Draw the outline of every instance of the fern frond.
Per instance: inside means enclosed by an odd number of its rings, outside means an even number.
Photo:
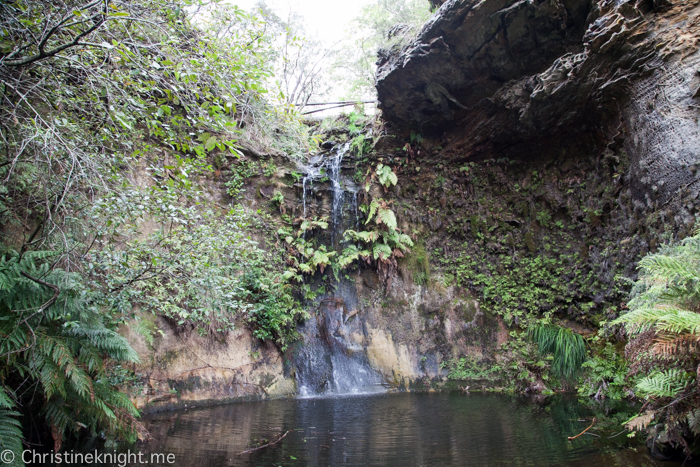
[[[633,417],[624,424],[630,430],[642,430],[646,428],[655,418],[655,412],[648,410],[641,414],[637,415]]]
[[[16,405],[8,393],[10,391],[5,387],[0,385],[0,408],[11,409]]]
[[[366,222],[365,220],[365,225],[369,223],[372,220],[380,205],[378,200],[377,199],[373,199],[370,204],[368,216]]]
[[[700,314],[690,311],[671,306],[663,305],[658,305],[659,308],[666,311],[665,315],[659,318],[657,328],[660,331],[675,333],[681,333],[700,334]]]
[[[646,274],[656,279],[667,280],[694,281],[700,279],[700,270],[698,270],[697,263],[689,261],[682,257],[659,254],[655,254],[647,256],[640,261],[638,267],[644,269]]]
[[[683,354],[688,355],[696,355],[700,349],[700,335],[694,334],[658,334],[651,349],[652,355],[665,357],[676,356]]]
[[[689,427],[692,433],[697,436],[700,435],[700,409],[695,409],[688,412],[687,419]]]
[[[23,437],[21,424],[17,418],[21,415],[17,412],[0,408],[0,451],[9,450],[15,454],[13,462],[8,465],[16,466],[25,465],[21,461],[21,456],[23,449],[22,441]]]
[[[695,380],[694,376],[681,369],[669,369],[655,372],[650,375],[641,379],[636,386],[639,391],[648,397],[660,397],[671,398],[675,396]]]
[[[392,256],[392,249],[387,245],[383,243],[376,243],[373,248],[373,258],[376,260],[385,260]]]
[[[388,208],[379,208],[377,212],[377,218],[376,220],[377,224],[383,224],[387,226],[391,230],[395,230],[397,227],[397,222],[394,211]]]
[[[44,409],[45,415],[50,424],[54,426],[62,433],[69,429],[76,430],[75,422],[79,420],[73,420],[72,406],[63,398],[54,398],[46,402]]]
[[[70,336],[87,338],[98,350],[108,355],[115,360],[120,361],[139,362],[138,355],[125,338],[116,332],[101,325],[86,326],[82,324],[70,328],[66,333]]]

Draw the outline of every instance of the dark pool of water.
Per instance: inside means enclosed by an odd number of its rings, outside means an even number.
[[[143,421],[155,439],[141,449],[147,453],[174,453],[177,466],[290,465],[333,466],[596,466],[675,466],[680,464],[656,461],[650,458],[641,441],[627,438],[625,433],[609,438],[621,430],[620,420],[628,416],[624,409],[598,408],[594,411],[573,399],[549,398],[543,401],[492,394],[431,393],[425,394],[402,393],[392,394],[316,399],[290,399],[240,403],[215,407],[149,415]],[[596,423],[589,433],[571,441],[566,439],[583,431],[595,415],[600,419],[602,411],[607,413],[606,421]],[[277,441],[287,431],[287,436],[275,444],[248,454],[240,453],[267,440]]]

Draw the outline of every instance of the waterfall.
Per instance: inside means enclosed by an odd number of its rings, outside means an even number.
[[[328,394],[332,395],[359,394],[384,391],[383,378],[370,366],[364,347],[352,337],[363,336],[362,321],[358,314],[360,305],[357,297],[354,283],[341,274],[334,282],[334,290],[320,297],[316,302],[318,310],[300,329],[304,341],[297,348],[294,358],[299,396],[306,397]],[[357,185],[348,177],[342,176],[343,160],[350,150],[350,142],[337,147],[325,158],[313,160],[304,170],[305,175],[302,184],[303,211],[306,218],[311,191],[315,183],[327,176],[330,183],[329,193],[332,197],[329,216],[329,250],[341,250],[344,243],[341,235],[346,228],[356,229],[359,223],[357,200]]]

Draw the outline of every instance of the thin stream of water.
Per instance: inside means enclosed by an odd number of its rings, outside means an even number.
[[[385,390],[383,378],[371,367],[363,347],[348,338],[358,323],[348,323],[348,318],[359,306],[354,286],[342,274],[337,279],[332,278],[334,291],[320,298],[317,304],[318,310],[301,328],[303,343],[298,346],[294,361],[299,397],[316,397],[320,395],[365,394],[381,392]],[[358,222],[357,191],[354,183],[342,174],[343,160],[350,150],[349,142],[335,148],[331,154],[304,168],[305,176],[302,184],[303,194],[304,215],[307,216],[307,199],[312,198],[308,194],[313,186],[314,180],[319,181],[324,176],[329,177],[331,198],[328,251],[339,250],[343,247],[342,234],[346,228],[357,228]]]

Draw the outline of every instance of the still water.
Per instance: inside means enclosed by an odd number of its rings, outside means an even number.
[[[175,454],[176,466],[269,466],[276,465],[345,466],[595,466],[675,466],[679,464],[652,460],[640,440],[627,438],[625,433],[614,436],[621,430],[620,421],[631,415],[609,407],[593,410],[578,403],[575,399],[549,398],[543,401],[492,394],[432,393],[401,393],[335,398],[293,399],[240,403],[214,407],[148,415],[143,421],[154,438],[142,451]],[[572,441],[566,440],[588,427],[594,415],[608,422],[597,422],[589,432]],[[246,454],[239,454],[251,448],[277,440],[286,433],[285,437],[275,444]]]

